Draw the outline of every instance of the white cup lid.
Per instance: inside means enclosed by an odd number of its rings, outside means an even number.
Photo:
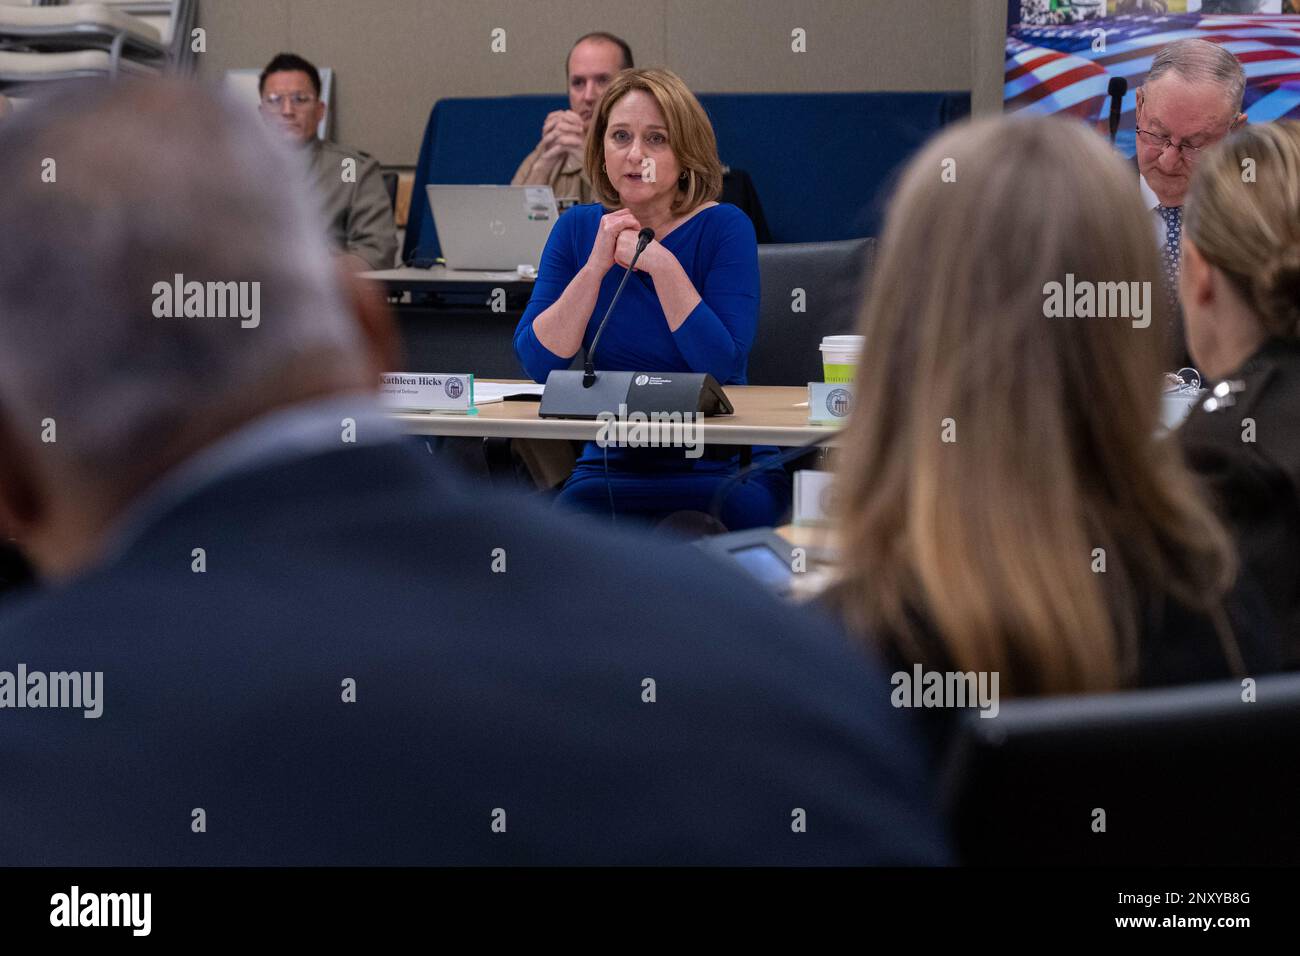
[[[824,351],[832,350],[839,351],[858,351],[862,349],[865,337],[861,335],[832,335],[824,337],[819,348]]]

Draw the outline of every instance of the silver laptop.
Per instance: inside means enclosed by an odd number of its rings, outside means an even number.
[[[512,271],[522,264],[537,268],[548,235],[558,215],[556,203],[551,186],[451,185],[428,185],[426,189],[443,256],[449,270]]]

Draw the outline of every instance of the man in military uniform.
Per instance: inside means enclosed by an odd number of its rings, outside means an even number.
[[[566,76],[570,109],[553,111],[545,119],[540,140],[536,147],[522,162],[511,181],[511,185],[550,185],[558,201],[596,202],[594,190],[583,169],[583,158],[587,129],[601,95],[617,73],[634,66],[632,52],[627,42],[610,33],[594,32],[583,36],[576,41],[566,60]]]
[[[333,245],[348,265],[360,271],[393,268],[395,261],[397,242],[392,208],[377,161],[366,153],[317,137],[317,128],[327,109],[322,100],[320,74],[314,65],[296,54],[280,53],[268,64],[259,79],[262,115],[302,147],[327,220]]]

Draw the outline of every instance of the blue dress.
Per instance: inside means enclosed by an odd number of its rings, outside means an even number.
[[[593,362],[598,370],[623,371],[709,372],[723,385],[746,385],[748,355],[757,330],[759,282],[755,233],[748,217],[734,205],[720,204],[700,211],[666,236],[660,245],[676,257],[702,299],[675,332],[670,331],[649,274],[634,272],[603,335]],[[738,468],[738,454],[725,458],[688,458],[682,449],[602,447],[589,442],[560,494],[561,504],[604,514],[623,513],[653,520],[681,510],[709,511],[716,491]],[[569,368],[573,357],[557,356],[537,341],[533,320],[556,301],[588,259],[604,209],[600,204],[575,205],[560,217],[547,240],[533,292],[515,334],[515,349],[525,370],[535,381],[544,382],[551,370]],[[790,481],[780,467],[764,471],[731,488],[723,502],[721,519],[732,530],[778,524],[790,504]],[[588,347],[625,271],[616,264],[605,276],[582,345]],[[777,452],[773,447],[756,447],[752,454],[756,463]]]

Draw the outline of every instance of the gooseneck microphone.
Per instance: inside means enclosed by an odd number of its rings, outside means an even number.
[[[635,252],[598,328],[591,345],[586,351],[582,384],[583,388],[590,388],[595,384],[594,355],[600,338],[631,274],[639,257],[655,235],[653,228],[646,227],[640,230]]]
[[[1116,141],[1117,133],[1119,127],[1122,108],[1122,101],[1127,92],[1128,86],[1127,80],[1122,77],[1112,77],[1108,84],[1108,94],[1111,98],[1111,104],[1109,118],[1109,137],[1112,144]]]

